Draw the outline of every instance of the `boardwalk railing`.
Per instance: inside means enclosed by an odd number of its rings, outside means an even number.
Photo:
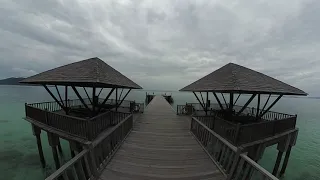
[[[130,132],[132,128],[133,124],[133,118],[132,113],[115,126],[106,134],[96,140],[90,145],[65,164],[61,167],[58,170],[44,180],[47,180],[83,180],[89,180],[98,179],[99,175],[102,171],[120,146],[122,142],[125,138]]]
[[[191,121],[191,128],[190,130],[197,140],[216,165],[217,165],[227,178],[229,180],[255,180],[259,179],[264,180],[279,180],[251,159],[244,153],[243,153],[241,148],[236,147],[227,141],[222,137],[209,128],[204,124],[197,119],[193,117]]]

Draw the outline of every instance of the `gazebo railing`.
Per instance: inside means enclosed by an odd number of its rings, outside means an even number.
[[[255,123],[245,124],[236,123],[228,121],[223,119],[218,116],[192,116],[211,129],[218,134],[233,144],[239,145],[251,142],[269,137],[274,136],[277,134],[285,132],[289,130],[295,129],[296,125],[296,116],[291,117],[284,119],[277,120],[271,121],[264,121]]]
[[[132,113],[126,112],[122,112],[108,111],[90,119],[81,118],[67,115],[58,113],[59,109],[54,102],[47,102],[43,104],[39,103],[31,104],[25,104],[25,108],[26,114],[27,119],[36,123],[40,123],[45,126],[49,128],[53,128],[57,130],[62,131],[70,135],[78,137],[84,139],[88,140],[92,140],[98,136],[102,132],[108,128],[117,124]],[[53,111],[45,110],[49,109]]]
[[[186,105],[177,105],[177,114],[180,115],[190,115],[195,113],[196,112],[204,112],[203,108],[202,107],[199,103],[186,103]],[[292,115],[278,112],[268,111],[262,117],[262,119],[270,121],[273,120],[287,119],[288,118],[293,117],[296,115]],[[250,116],[256,116],[257,112],[258,112],[257,109],[258,108],[248,107],[244,109],[244,111],[240,114],[243,116],[249,115]],[[209,110],[208,114],[213,114],[210,111],[214,110],[215,111],[219,111],[220,109],[219,105],[214,103],[211,103],[209,107]],[[235,112],[238,112],[244,106],[240,106],[236,105],[234,107]],[[259,109],[259,114],[261,113],[261,109]],[[223,107],[225,108],[226,106],[224,103]],[[190,114],[190,110],[192,110],[191,112]],[[192,107],[192,108],[190,107],[191,105]]]
[[[206,152],[224,174],[227,178],[227,180],[236,180],[240,179],[253,180],[259,179],[268,180],[278,180],[278,179],[258,164],[251,159],[244,153],[243,153],[241,148],[236,147],[227,141],[221,136],[209,128],[204,124],[197,119],[193,117],[191,121],[191,128],[190,130],[195,137]]]

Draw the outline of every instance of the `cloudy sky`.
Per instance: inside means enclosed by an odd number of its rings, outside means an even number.
[[[236,63],[262,72],[305,90],[312,95],[320,95],[320,4],[320,0],[190,0],[131,0],[45,0],[0,0],[0,78],[11,76],[28,76],[68,63],[92,57],[99,57],[109,64],[141,85],[146,89],[154,89],[177,90],[222,66],[230,62]]]

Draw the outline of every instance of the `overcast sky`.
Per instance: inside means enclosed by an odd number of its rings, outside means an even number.
[[[154,89],[177,90],[226,64],[232,62],[260,71],[304,90],[312,95],[320,95],[320,4],[320,0],[189,0],[156,0],[152,1],[128,0],[56,0],[0,0],[0,78],[12,76],[28,76],[68,63],[92,57],[99,57],[146,89]]]

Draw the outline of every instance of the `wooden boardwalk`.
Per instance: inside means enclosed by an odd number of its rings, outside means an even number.
[[[156,96],[147,107],[144,113],[135,122],[133,129],[116,154],[104,170],[99,179],[102,180],[111,180],[115,179],[124,180],[144,180],[148,179],[159,180],[167,179],[182,180],[221,180],[226,178],[211,160],[191,134],[189,131],[190,122],[189,117],[177,116],[172,108],[162,96]]]

